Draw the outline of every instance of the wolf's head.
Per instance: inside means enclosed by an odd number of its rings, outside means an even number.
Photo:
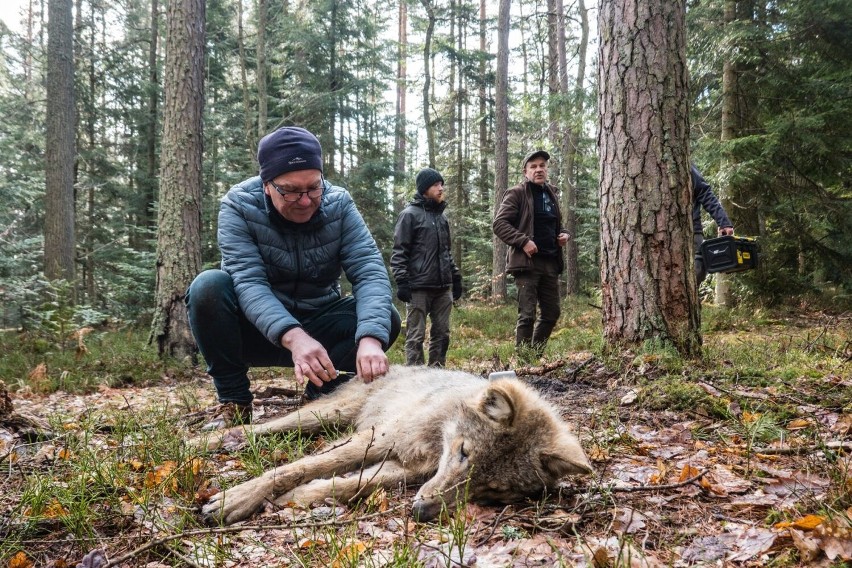
[[[444,430],[443,451],[437,472],[417,493],[413,506],[413,515],[420,520],[429,520],[438,515],[445,504],[451,510],[459,499],[467,498],[478,503],[513,503],[528,497],[539,497],[545,489],[553,487],[562,476],[574,473],[592,473],[592,467],[578,440],[553,408],[528,387],[516,379],[491,382],[477,401],[463,403],[453,419],[448,421]]]

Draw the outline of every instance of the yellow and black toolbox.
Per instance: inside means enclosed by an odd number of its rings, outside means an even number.
[[[701,252],[704,264],[708,273],[732,273],[757,268],[759,259],[760,247],[754,238],[729,236],[723,236],[703,241],[701,248]]]

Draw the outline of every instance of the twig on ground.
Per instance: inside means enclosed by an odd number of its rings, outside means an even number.
[[[563,359],[558,360],[538,366],[525,366],[515,369],[515,373],[519,376],[528,375],[533,375],[540,376],[566,365],[568,363]]]
[[[789,447],[778,447],[756,448],[752,450],[754,454],[773,455],[795,455],[806,454],[823,450],[824,449],[841,449],[847,451],[852,451],[852,441],[843,441],[837,440],[828,442],[821,444],[814,444],[803,446]]]
[[[281,530],[290,530],[298,528],[316,528],[349,524],[353,521],[352,517],[345,519],[336,519],[306,523],[295,523],[264,525],[266,524],[254,525],[241,524],[225,527],[213,527],[188,531],[156,538],[118,558],[110,560],[103,568],[109,568],[119,565],[153,548],[178,539],[196,536],[208,536],[218,534],[238,533],[251,530],[258,531]],[[368,514],[356,518],[355,521],[364,521],[388,515],[401,509],[405,506],[401,504],[388,510]],[[31,542],[44,542],[42,539]],[[68,542],[67,538],[59,542]],[[29,541],[21,541],[22,545]]]

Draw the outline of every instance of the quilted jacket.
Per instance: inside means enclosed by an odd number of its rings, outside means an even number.
[[[378,339],[387,347],[390,331],[392,298],[389,278],[381,255],[373,238],[348,192],[325,181],[320,207],[307,223],[293,223],[283,218],[274,208],[258,175],[231,188],[222,200],[218,220],[218,242],[222,257],[221,268],[232,277],[240,307],[245,315],[272,343],[279,345],[281,336],[317,309],[339,299],[341,295],[339,280],[342,271],[352,285],[352,292],[356,299],[358,319],[356,341],[367,335]]]
[[[450,231],[448,222],[443,213],[447,205],[445,201],[440,203],[417,194],[407,207],[401,212],[394,229],[394,244],[391,260],[391,269],[397,282],[405,282],[413,289],[443,289],[452,287],[454,278],[460,278],[460,273],[454,262],[450,252]]]

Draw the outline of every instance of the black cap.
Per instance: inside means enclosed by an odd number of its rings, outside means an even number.
[[[416,177],[416,188],[418,193],[422,195],[433,185],[438,182],[445,183],[445,180],[439,172],[431,168],[426,167],[419,171]]]
[[[524,158],[522,162],[522,169],[524,169],[529,161],[533,159],[538,157],[542,157],[546,160],[550,160],[550,155],[547,151],[543,150],[536,150],[527,154]]]
[[[261,179],[265,182],[272,180],[282,174],[292,171],[312,169],[323,170],[322,152],[318,139],[311,132],[299,127],[282,127],[265,136],[259,143],[258,150],[258,158]]]

